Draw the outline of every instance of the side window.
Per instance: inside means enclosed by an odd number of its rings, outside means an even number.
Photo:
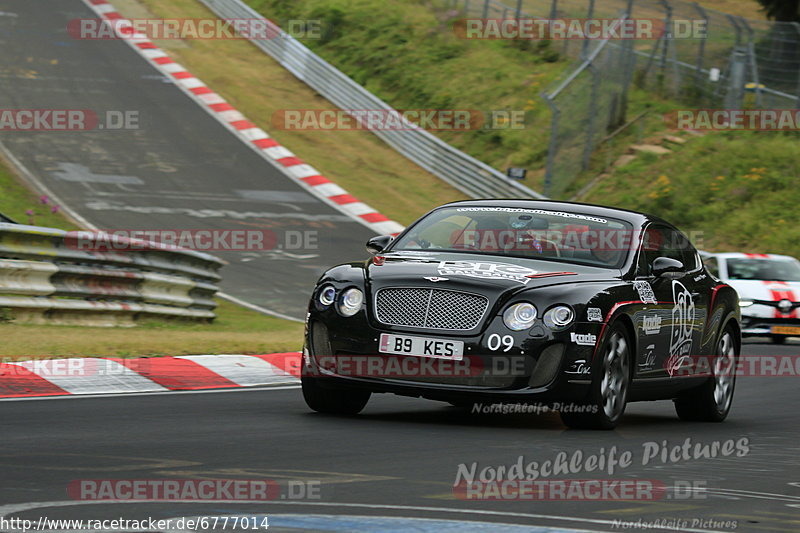
[[[657,257],[666,257],[680,261],[688,272],[699,267],[696,251],[683,234],[671,228],[659,225],[651,225],[645,230],[640,258],[639,270],[641,274],[649,275],[651,267]]]
[[[704,260],[704,264],[708,271],[715,277],[719,277],[719,267],[717,258],[713,257],[709,257]]]

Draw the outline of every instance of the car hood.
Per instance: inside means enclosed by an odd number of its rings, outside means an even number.
[[[367,265],[367,279],[374,289],[390,286],[436,287],[442,289],[455,289],[481,293],[491,297],[537,287],[566,283],[601,281],[620,278],[620,271],[595,268],[561,262],[463,253],[398,253],[380,254]]]
[[[800,301],[800,282],[786,282],[755,280],[727,280],[726,282],[736,290],[741,299],[761,300],[772,301],[779,301],[783,299],[788,299],[792,301]]]

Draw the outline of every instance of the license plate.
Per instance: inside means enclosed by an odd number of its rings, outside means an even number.
[[[381,334],[379,348],[380,353],[398,354],[422,357],[426,357],[448,359],[459,361],[463,359],[463,351],[464,343],[460,341],[446,340],[412,336],[385,334]]]
[[[800,336],[800,327],[784,326],[773,326],[771,329],[771,333],[775,334],[790,335],[795,335]]]

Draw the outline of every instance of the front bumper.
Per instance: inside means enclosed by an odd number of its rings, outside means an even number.
[[[303,373],[307,377],[318,377],[320,385],[343,386],[445,401],[546,402],[580,401],[589,393],[595,345],[577,344],[572,333],[579,333],[583,342],[592,337],[599,343],[602,323],[578,323],[563,331],[551,331],[538,321],[531,330],[514,332],[505,327],[500,317],[494,317],[482,331],[473,335],[454,335],[452,331],[415,330],[371,325],[364,313],[346,319],[335,313],[313,312],[309,316],[304,353]],[[380,336],[384,333],[463,341],[464,355],[461,361],[404,355],[392,355],[379,352]],[[497,339],[511,335],[514,345],[497,347]]]

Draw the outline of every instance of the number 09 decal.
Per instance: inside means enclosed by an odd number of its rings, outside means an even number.
[[[508,352],[513,348],[514,342],[514,338],[510,335],[505,335],[501,337],[500,335],[495,333],[490,335],[487,340],[487,346],[489,350],[494,351],[498,351],[502,347],[504,352]]]

